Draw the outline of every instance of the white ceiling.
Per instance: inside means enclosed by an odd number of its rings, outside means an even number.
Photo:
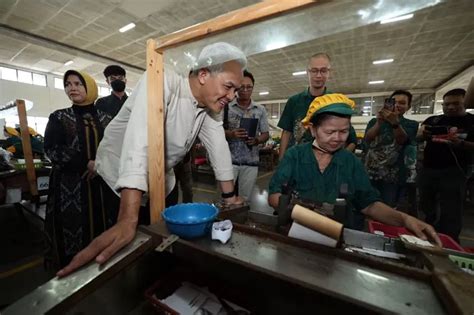
[[[256,92],[264,90],[270,91],[269,96],[261,97],[254,93],[255,100],[274,99],[283,99],[304,89],[307,83],[306,76],[292,77],[291,72],[305,69],[308,57],[316,52],[325,51],[332,56],[332,77],[329,83],[331,90],[346,93],[388,91],[400,88],[413,89],[435,89],[474,64],[474,0],[446,0],[436,5],[416,12],[413,19],[390,24],[375,23],[323,37],[303,43],[255,55],[249,57],[249,69],[256,77]],[[181,0],[104,0],[0,0],[0,63],[49,72],[63,73],[67,69],[73,67],[90,73],[99,81],[103,82],[102,70],[112,59],[126,66],[130,85],[134,85],[145,66],[145,43],[148,38],[155,38],[207,20],[221,14],[259,2],[255,0],[203,0],[199,1]],[[394,63],[376,66],[372,64],[372,60],[394,58]],[[132,21],[138,26],[125,33],[119,33],[118,29]],[[369,80],[385,79],[383,86],[368,85]],[[64,61],[75,60],[73,65],[65,68]],[[334,1],[344,7],[346,0]],[[323,1],[322,6],[330,1]],[[471,71],[466,76],[473,76]]]

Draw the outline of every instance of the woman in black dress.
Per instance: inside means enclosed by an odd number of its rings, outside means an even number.
[[[53,164],[50,180],[50,188],[47,207],[45,229],[51,240],[51,250],[46,257],[45,261],[48,268],[56,269],[67,265],[76,253],[88,245],[91,241],[114,223],[117,215],[107,205],[104,196],[106,190],[105,183],[94,171],[94,162],[97,148],[102,137],[105,128],[112,118],[109,114],[95,109],[94,103],[98,95],[97,85],[92,77],[85,73],[69,69],[65,74],[63,79],[66,94],[72,102],[72,106],[64,109],[57,110],[51,114],[45,131],[44,146],[45,152]]]

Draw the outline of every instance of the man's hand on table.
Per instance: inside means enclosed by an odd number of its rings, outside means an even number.
[[[137,223],[124,220],[117,222],[117,223],[92,241],[87,247],[77,254],[75,256],[70,263],[56,274],[59,277],[63,277],[68,275],[94,259],[98,264],[102,264],[109,260],[113,255],[132,241],[135,236]]]

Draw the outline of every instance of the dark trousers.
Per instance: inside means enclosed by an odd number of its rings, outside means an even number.
[[[440,233],[446,234],[453,238],[455,241],[459,242],[459,237],[462,227],[462,220],[463,206],[466,184],[466,177],[457,167],[443,169],[433,169],[425,168],[420,172],[418,181],[420,197],[420,203],[419,208],[425,215],[425,221],[430,224]]]

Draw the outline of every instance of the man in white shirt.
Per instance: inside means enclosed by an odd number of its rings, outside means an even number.
[[[226,141],[223,126],[218,114],[227,104],[233,100],[240,86],[247,61],[245,55],[237,48],[226,43],[214,43],[203,48],[191,73],[185,78],[166,68],[164,84],[166,163],[166,195],[173,190],[175,183],[173,168],[188,153],[197,136],[205,145],[225,202],[231,204],[241,204],[242,199],[234,195],[233,172],[230,152]],[[118,114],[106,129],[97,153],[96,164],[97,171],[110,186],[120,192],[121,198],[117,223],[98,237],[86,248],[77,254],[68,266],[58,272],[57,276],[65,276],[94,258],[101,265],[134,238],[137,224],[140,205],[143,193],[148,191],[147,128],[147,96],[146,75],[144,74],[137,86]]]

